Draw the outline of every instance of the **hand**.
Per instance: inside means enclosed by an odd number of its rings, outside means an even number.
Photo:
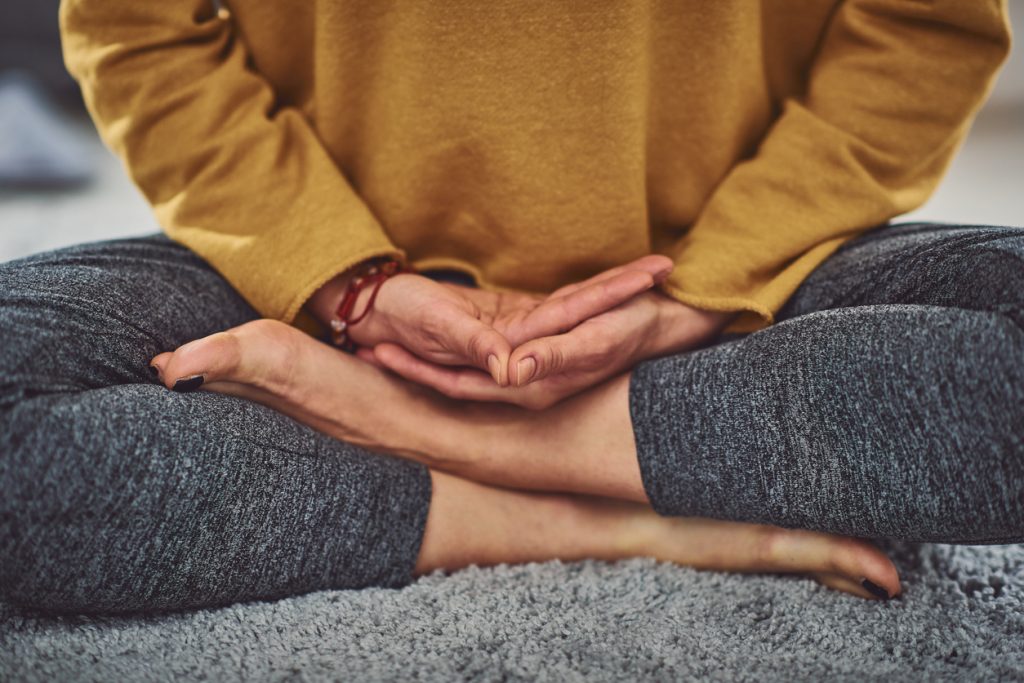
[[[486,375],[473,369],[445,367],[427,362],[398,345],[387,343],[359,351],[360,357],[388,368],[407,379],[429,386],[452,398],[481,401],[504,401],[532,409],[545,409],[564,398],[627,370],[643,360],[698,347],[708,342],[722,330],[736,314],[700,310],[678,302],[656,291],[646,291],[612,309],[583,321],[567,333],[531,339],[520,345],[510,354],[510,386],[498,386]]]
[[[381,285],[374,307],[364,320],[349,329],[350,338],[361,347],[374,347],[386,344],[399,347],[423,361],[442,366],[468,366],[488,372],[496,386],[508,386],[508,361],[514,347],[528,340],[556,335],[635,297],[666,277],[672,268],[672,262],[666,256],[650,255],[599,274],[585,281],[565,287],[546,297],[512,293],[498,293],[436,282],[420,275],[404,274],[390,278]],[[355,310],[363,310],[359,302]]]

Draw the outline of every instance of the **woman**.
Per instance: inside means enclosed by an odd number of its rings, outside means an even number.
[[[367,2],[286,9],[241,1],[219,11],[199,0],[144,7],[129,1],[69,0],[61,8],[66,57],[106,141],[120,154],[170,236],[84,245],[3,266],[5,339],[4,584],[13,598],[48,609],[109,612],[209,605],[331,588],[402,584],[420,572],[496,562],[649,556],[697,567],[744,571],[795,571],[861,597],[889,598],[901,591],[895,567],[863,537],[1007,543],[1024,538],[1020,367],[1024,236],[1015,229],[930,226],[874,227],[922,202],[940,178],[1009,47],[1004,4],[997,2],[686,3],[632,7],[454,3],[398,11]],[[352,282],[380,257],[416,267],[359,290]],[[315,339],[333,325],[359,349],[354,357]]]

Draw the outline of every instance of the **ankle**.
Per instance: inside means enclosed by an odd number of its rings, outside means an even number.
[[[623,511],[614,529],[615,533],[610,536],[621,558],[647,557],[662,560],[667,557],[663,547],[669,535],[668,527],[671,522],[659,516],[645,505],[623,501]]]
[[[565,512],[570,521],[566,523],[573,529],[584,550],[583,556],[610,561],[639,557],[658,557],[658,541],[665,536],[662,521],[648,507],[629,502],[605,498],[578,496],[566,496],[574,505]]]
[[[510,444],[518,443],[517,432],[505,406],[456,401],[426,395],[419,411],[421,427],[415,437],[416,446],[424,455],[431,467],[467,478],[490,483],[505,484],[503,462],[508,462]]]

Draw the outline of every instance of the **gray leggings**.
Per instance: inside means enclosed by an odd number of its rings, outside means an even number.
[[[214,392],[170,393],[151,377],[147,362],[156,353],[258,317],[255,311],[204,261],[161,235],[76,246],[0,265],[0,586],[6,599],[54,611],[107,612],[187,608],[285,596],[319,589],[401,585],[411,578],[430,501],[430,479],[423,466],[374,454],[320,434],[260,405]],[[640,364],[630,384],[630,404],[645,487],[656,511],[818,529],[860,536],[960,542],[1011,542],[1024,537],[1024,229],[906,225],[876,229],[849,243],[816,270],[788,303],[776,325],[751,335],[724,338],[709,348]]]

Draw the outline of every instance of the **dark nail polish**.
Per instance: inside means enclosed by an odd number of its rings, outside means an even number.
[[[178,379],[173,385],[172,390],[179,392],[188,392],[196,390],[203,384],[204,380],[203,375],[194,375],[194,376]]]
[[[867,579],[863,579],[861,583],[864,588],[877,597],[884,600],[890,599],[888,592],[883,588],[875,584]]]
[[[150,372],[152,376],[157,377],[159,375],[159,371],[157,367],[152,365],[148,366]]]

